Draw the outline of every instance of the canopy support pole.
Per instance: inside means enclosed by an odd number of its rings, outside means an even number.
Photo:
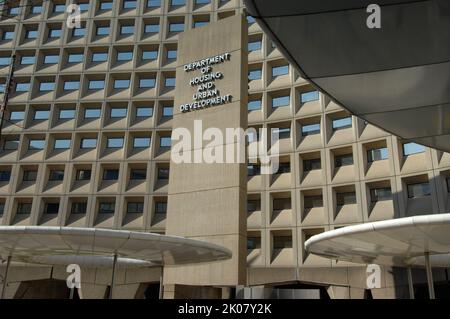
[[[164,285],[163,287],[164,272],[164,268],[165,267],[161,266],[160,282],[159,293],[159,299],[163,299],[163,293]]]
[[[424,256],[425,258],[425,265],[426,269],[427,279],[429,294],[430,299],[435,299],[435,293],[433,279],[432,272],[432,268],[430,262],[429,252],[426,252]]]
[[[4,297],[6,289],[8,277],[9,268],[10,268],[11,257],[10,254],[7,258],[7,260],[5,272],[4,276],[2,289],[0,299],[4,299]]]
[[[115,282],[115,275],[117,263],[117,253],[114,254],[113,262],[112,275],[110,288],[109,295],[109,299],[113,299],[113,293]]]
[[[407,271],[408,283],[409,293],[410,299],[415,299],[414,290],[412,274],[412,270],[411,267],[407,267]]]

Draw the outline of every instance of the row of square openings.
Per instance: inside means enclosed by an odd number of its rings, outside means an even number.
[[[37,50],[25,49],[16,51],[16,72],[30,68],[36,68],[28,73],[51,70],[53,71],[55,67],[62,71],[66,70],[71,71],[76,68],[87,70],[93,69],[97,70],[100,68],[111,70],[117,69],[132,69],[135,67],[140,67],[159,68],[155,63],[161,60],[162,66],[175,62],[177,58],[177,43],[167,43],[163,45],[155,44],[146,44],[138,45],[136,49],[132,46],[125,45],[119,46],[115,46],[111,48],[102,46],[88,47],[86,50],[82,47],[76,48],[52,49],[40,49],[37,54]],[[2,51],[0,54],[0,68],[8,67],[12,62],[12,51]]]
[[[81,21],[80,25],[72,28],[68,27],[64,28],[64,23],[60,22],[52,22],[46,23],[45,27],[40,28],[39,24],[31,23],[23,24],[21,31],[16,31],[13,25],[8,25],[2,26],[0,33],[2,42],[5,43],[18,39],[18,45],[29,45],[35,42],[46,44],[53,44],[60,41],[65,36],[65,43],[74,43],[84,40],[87,35],[89,35],[89,42],[107,41],[115,35],[115,40],[119,41],[135,40],[137,36],[141,41],[158,39],[161,34],[162,27],[158,17],[140,18],[138,21],[133,18],[118,20],[117,24],[114,28],[110,19],[106,20],[94,20],[90,25],[85,21]],[[185,30],[185,16],[171,16],[167,18],[167,29],[166,31],[167,39]],[[205,25],[209,23],[209,16],[193,16],[192,28],[197,28]],[[141,19],[142,21],[139,28],[136,27]]]
[[[153,101],[138,103],[129,106],[125,103],[108,103],[103,107],[98,104],[86,104],[78,107],[75,105],[62,105],[51,107],[47,105],[33,105],[26,109],[26,107],[17,105],[11,106],[5,112],[5,127],[12,125],[16,127],[25,129],[34,127],[43,123],[50,123],[51,128],[75,121],[78,127],[97,121],[102,120],[102,126],[105,127],[112,124],[130,120],[129,126],[133,126],[142,122],[145,123],[156,115],[160,125],[166,122],[173,118],[173,101],[169,100],[155,102]]]
[[[121,92],[126,92],[132,90],[127,95],[131,94],[135,96],[148,92],[152,97],[157,95],[157,91],[161,94],[165,94],[175,89],[175,73],[172,71],[162,72],[158,77],[158,72],[136,73],[134,75],[121,73],[111,74],[107,77],[103,74],[93,75],[84,75],[81,80],[79,76],[73,75],[61,76],[57,82],[55,76],[35,77],[33,83],[29,77],[17,77],[12,92],[11,99],[17,96],[23,96],[27,97],[31,91],[31,98],[46,97],[50,94],[51,100],[56,93],[56,98],[61,98],[67,95],[70,99],[74,99],[74,94],[77,98],[80,93],[82,97],[94,97],[96,93],[100,93],[99,98],[103,98],[105,88],[108,95],[112,96]],[[0,92],[4,92],[5,85],[4,82],[0,85]]]
[[[389,153],[385,143],[382,142],[378,143],[370,143],[365,145],[367,162],[369,165],[374,162],[388,159],[388,155]],[[313,152],[300,154],[300,164],[303,174],[322,169],[322,160],[319,152]],[[333,165],[335,169],[345,166],[354,165],[354,161],[352,147],[346,147],[332,150],[331,151],[334,161]],[[425,146],[413,142],[410,142],[402,144],[403,154],[405,157],[425,152]],[[291,164],[288,157],[282,157],[277,170],[276,174],[291,173]],[[261,175],[261,165],[249,163],[247,167],[247,174],[249,177]],[[284,138],[289,138],[289,136],[281,135]],[[381,147],[380,144],[384,144]]]
[[[10,154],[17,151],[22,159],[35,155],[40,152],[48,159],[63,153],[68,155],[71,154],[72,158],[76,158],[89,152],[94,151],[92,159],[96,159],[97,150],[100,150],[100,157],[106,156],[112,154],[113,152],[125,150],[128,157],[144,152],[149,159],[152,145],[152,136],[149,132],[115,133],[102,133],[99,138],[97,133],[77,133],[73,139],[71,133],[65,134],[50,134],[48,138],[44,135],[36,133],[23,135],[21,139],[19,135],[4,135],[2,142],[0,155]],[[155,157],[169,151],[171,147],[171,139],[170,132],[158,132],[153,148],[155,149]]]
[[[408,199],[417,199],[431,196],[431,187],[428,178],[424,175],[409,177],[403,179],[407,194]],[[391,186],[389,181],[376,181],[367,183],[367,187],[369,202],[372,206],[381,201],[393,200]],[[309,189],[301,191],[301,198],[302,216],[306,216],[311,211],[316,208],[324,208],[323,194],[322,189]],[[333,193],[336,199],[335,203],[337,212],[346,205],[350,205],[357,204],[357,197],[354,185],[348,185],[333,187]],[[271,193],[270,211],[274,214],[287,210],[291,210],[293,206],[290,192],[282,192],[278,193]],[[249,194],[247,202],[247,211],[248,215],[261,212],[261,198],[259,194]],[[447,192],[450,192],[450,178],[446,177]]]
[[[287,249],[293,249],[293,239],[292,230],[287,229],[279,230],[272,230],[270,233],[270,250],[272,253],[272,261],[280,251]],[[247,233],[247,252],[250,253],[256,250],[261,250],[261,232],[256,231],[252,231]],[[324,228],[313,228],[309,229],[302,229],[302,238],[301,242],[303,243],[313,236],[324,232]],[[307,256],[304,256],[304,261]]]
[[[67,10],[68,6],[64,0],[56,0],[54,1],[41,1],[43,2],[26,1],[24,5],[20,5],[20,0],[17,4],[9,4],[2,7],[3,13],[2,18],[5,19],[16,17],[23,15],[24,19],[36,18],[46,13],[46,18],[56,18],[65,14]],[[95,9],[95,15],[101,15],[111,11],[115,8],[119,8],[118,14],[131,13],[129,12],[143,6],[144,13],[159,9],[164,5],[165,0],[146,0],[142,1],[134,0],[118,0],[114,1],[108,0],[80,0],[72,2],[77,5],[81,13],[89,12],[89,9]],[[169,12],[192,3],[194,10],[201,8],[206,5],[211,4],[212,0],[168,0],[168,8]],[[218,4],[219,8],[224,5],[230,2],[230,0],[218,0]],[[45,3],[49,3],[48,7]]]
[[[313,102],[317,102],[320,100],[320,96],[319,92],[308,87],[301,86],[295,89],[294,92],[295,96],[291,96],[291,89],[286,89],[271,91],[267,93],[266,101],[265,102],[262,93],[250,93],[249,95],[247,108],[249,112],[254,111],[258,111],[262,109],[262,105],[266,102],[268,108],[273,110],[280,109],[284,107],[289,107],[292,103],[297,101],[300,107],[308,103]],[[273,76],[275,78],[282,76],[279,74],[286,74],[278,69],[277,68]],[[286,70],[288,68],[288,64],[284,66],[281,66],[281,70]],[[320,110],[318,108],[318,113]]]
[[[65,179],[70,179],[71,183],[70,189],[73,191],[91,183],[94,179],[92,172],[92,166],[89,164],[79,164],[74,166],[70,172],[62,165],[55,164],[46,166],[43,172],[44,176],[40,176],[39,167],[36,165],[22,165],[16,175],[17,186],[17,191],[36,184],[38,180],[46,181],[43,186],[43,192],[58,185],[62,185]],[[109,185],[113,182],[118,182],[119,178],[126,181],[128,186],[132,185],[135,186],[140,183],[145,183],[150,180],[149,176],[148,167],[144,164],[135,163],[127,167],[125,174],[126,176],[121,177],[121,172],[118,164],[102,164],[98,173],[99,185],[99,190],[101,190],[103,181]],[[168,183],[170,169],[168,163],[157,163],[155,167],[155,183]],[[0,166],[0,185],[4,186],[12,182],[11,177],[12,172],[10,166]]]
[[[60,198],[49,198],[34,199],[30,198],[16,198],[11,209],[13,216],[12,223],[16,223],[31,216],[33,209],[33,205],[40,205],[39,210],[41,218],[41,223],[49,215],[53,216],[59,214],[61,205]],[[152,214],[152,225],[156,224],[166,219],[167,209],[167,197],[160,196],[153,198],[153,207],[146,207],[144,197],[131,197],[125,198],[125,202],[122,208],[124,215],[135,215]],[[88,198],[78,197],[73,197],[69,199],[68,211],[69,216],[81,218],[91,213],[89,208]],[[116,214],[116,197],[97,197],[94,210],[97,217],[102,216],[111,216]],[[0,198],[0,218],[5,215],[5,198]],[[33,204],[38,201],[39,203]]]

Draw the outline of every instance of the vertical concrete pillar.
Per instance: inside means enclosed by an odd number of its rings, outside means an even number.
[[[214,243],[230,249],[233,257],[229,260],[199,265],[164,267],[164,297],[174,294],[168,286],[173,284],[188,285],[193,289],[197,286],[233,286],[246,283],[246,183],[245,143],[238,143],[236,139],[227,142],[225,138],[228,129],[247,129],[247,24],[244,16],[234,16],[200,28],[189,30],[179,35],[178,50],[178,66],[176,72],[176,86],[172,138],[179,138],[180,142],[173,140],[170,170],[166,234],[182,236]],[[202,104],[205,100],[211,103],[205,107],[188,108],[195,102]],[[213,75],[217,78],[193,83],[199,77]],[[216,104],[212,99],[218,98],[228,96],[223,102]],[[191,138],[181,137],[176,136],[178,132],[191,134]],[[203,133],[213,133],[212,128],[216,133],[202,141]],[[234,150],[234,159],[232,163],[226,162],[226,157],[231,155]],[[215,159],[212,163],[204,156],[210,154]],[[182,153],[184,162],[180,163],[180,157],[173,157]],[[239,151],[243,156],[243,162],[238,161]],[[201,66],[192,62],[200,61]],[[199,92],[203,97],[198,98]]]

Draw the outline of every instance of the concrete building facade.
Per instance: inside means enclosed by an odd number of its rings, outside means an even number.
[[[22,0],[17,8],[3,9],[0,24],[0,83],[5,84],[12,53],[17,55],[15,79],[0,141],[0,224],[119,228],[160,233],[166,233],[170,162],[170,138],[173,125],[178,41],[179,33],[246,12],[239,0],[149,0],[79,1],[81,12],[81,28],[67,28],[65,9],[69,3],[50,0],[38,3]],[[366,286],[366,268],[305,254],[304,243],[311,236],[327,230],[358,223],[416,215],[449,212],[450,155],[401,140],[349,114],[317,91],[296,73],[252,19],[248,17],[248,126],[274,128],[280,132],[280,171],[272,175],[260,175],[258,164],[247,167],[247,253],[246,286],[255,287],[258,296],[283,296],[283,289],[318,288],[323,298],[407,297],[406,274],[396,269],[383,269],[380,288],[368,290]],[[59,287],[53,295],[65,296],[65,268],[21,265],[11,269],[7,297],[46,296],[49,287]],[[140,298],[153,296],[159,284],[161,268],[119,270],[116,297]],[[86,298],[100,298],[107,295],[109,275],[106,270],[84,269],[79,296]],[[216,289],[216,297],[233,296],[233,287],[225,285]],[[447,271],[443,269],[435,272],[436,283],[447,284]],[[179,296],[197,296],[189,286]],[[424,273],[417,271],[415,281],[425,283]]]

